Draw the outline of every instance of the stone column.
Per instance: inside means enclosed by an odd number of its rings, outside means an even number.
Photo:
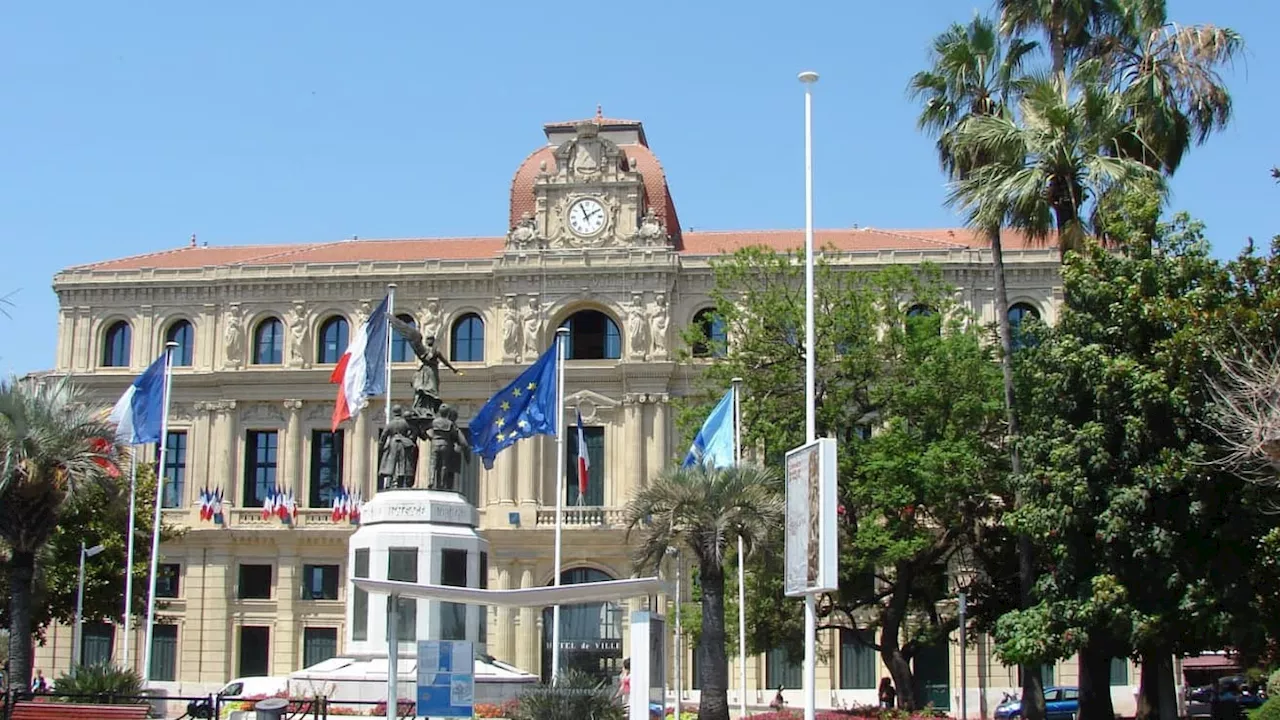
[[[298,594],[295,578],[298,572],[298,555],[295,547],[290,544],[281,546],[276,571],[276,620],[271,641],[274,650],[270,658],[275,674],[286,675],[297,667],[301,660],[298,649],[298,639],[295,635],[295,621],[294,602]]]
[[[516,665],[522,669],[536,674],[539,656],[538,649],[540,641],[537,625],[536,608],[524,607],[519,609],[519,627],[515,638],[516,654]],[[533,564],[526,564],[521,567],[520,588],[534,588]]]
[[[287,424],[285,440],[283,477],[287,488],[292,490],[305,506],[306,492],[302,485],[302,446],[301,409],[304,401],[297,399],[287,399],[282,402],[287,414]]]
[[[517,496],[516,479],[517,472],[515,455],[517,450],[514,446],[495,456],[494,460],[497,478],[496,502],[504,504],[515,504]]]
[[[650,466],[655,473],[666,468],[671,461],[669,442],[669,432],[667,416],[667,404],[668,396],[663,394],[649,396],[653,408],[652,417],[652,429],[654,453],[653,461]]]
[[[496,632],[493,645],[493,655],[503,661],[514,664],[515,658],[512,657],[512,644],[514,637],[514,629],[512,619],[512,609],[507,606],[498,606],[496,610]],[[499,563],[497,570],[497,588],[501,590],[511,589],[511,576],[510,569],[505,563]]]
[[[227,548],[211,551],[206,551],[199,568],[187,568],[200,571],[201,585],[198,590],[200,607],[195,605],[196,599],[191,597],[193,588],[187,588],[187,618],[198,618],[199,635],[196,639],[199,649],[200,659],[198,665],[199,680],[208,683],[226,682],[226,678],[235,676],[232,665],[234,634],[229,615],[229,605],[233,584],[231,551]],[[188,644],[180,636],[179,640],[180,646]],[[193,627],[189,620],[186,627]]]
[[[151,360],[160,355],[164,348],[164,339],[155,337],[155,319],[153,306],[149,304],[140,305],[138,314],[133,317],[132,338],[133,345],[131,349],[130,367],[137,368],[144,368],[150,364]]]
[[[238,417],[235,400],[220,400],[216,405],[221,415],[219,422],[221,427],[219,456],[221,484],[227,497],[237,499],[236,505],[243,508],[245,500],[238,492],[237,488],[238,430]]]
[[[644,394],[636,393],[624,397],[625,407],[624,419],[629,439],[625,453],[629,475],[627,485],[615,500],[614,505],[623,505],[638,490],[647,483],[644,432],[644,403],[647,398]]]
[[[370,445],[368,435],[368,412],[361,412],[356,418],[352,432],[351,449],[351,477],[347,485],[353,488],[358,487],[364,489],[364,496],[367,500],[372,497],[376,484],[370,483],[369,462]]]
[[[506,449],[502,453],[510,455],[510,462],[515,481],[515,497],[520,505],[535,505],[538,500],[538,494],[535,482],[540,476],[531,464],[533,459],[529,444],[539,440],[527,439]]]

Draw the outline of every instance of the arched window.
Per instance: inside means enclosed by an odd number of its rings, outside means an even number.
[[[117,321],[108,327],[103,337],[102,366],[107,367],[129,367],[131,358],[131,327],[126,321]]]
[[[941,335],[941,316],[934,308],[923,304],[914,304],[906,311],[906,327],[909,333],[918,333],[922,336],[929,335]]]
[[[710,308],[702,310],[695,314],[693,321],[705,340],[695,343],[692,349],[693,357],[723,357],[727,352],[727,333],[724,320]]]
[[[192,324],[186,320],[178,320],[169,326],[165,336],[166,342],[174,342],[178,344],[172,351],[172,365],[177,366],[188,367],[193,364],[193,354],[194,332]]]
[[[1009,307],[1008,316],[1010,324],[1012,345],[1015,350],[1025,346],[1029,343],[1030,338],[1025,338],[1022,329],[1023,323],[1029,320],[1038,321],[1040,317],[1037,309],[1029,303],[1019,302]]]
[[[408,362],[414,360],[415,356],[413,349],[407,339],[398,332],[392,329],[391,362]],[[416,329],[416,321],[411,315],[405,314],[398,314],[396,318]]]
[[[317,363],[322,364],[333,364],[338,362],[348,345],[349,326],[347,320],[340,316],[332,316],[321,325],[317,347]]]
[[[606,681],[615,680],[621,669],[622,655],[621,639],[622,635],[621,612],[617,603],[604,602],[561,606],[560,621],[561,654],[561,670],[578,670]],[[580,567],[562,571],[561,584],[574,584],[615,580],[610,575],[597,569]],[[543,612],[542,672],[545,680],[550,673],[552,640],[554,627],[553,608],[545,608]]]
[[[470,313],[459,318],[453,323],[451,331],[451,359],[455,362],[482,362],[484,358],[484,323],[478,314]]]
[[[618,359],[621,355],[621,336],[617,324],[605,313],[595,310],[582,310],[569,317],[561,326],[569,330],[565,354],[566,358],[571,360]]]
[[[283,355],[284,334],[282,321],[273,317],[262,320],[257,326],[254,333],[253,354],[253,363],[259,365],[276,365],[282,363]]]

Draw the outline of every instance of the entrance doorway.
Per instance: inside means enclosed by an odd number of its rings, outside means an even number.
[[[938,710],[950,710],[950,700],[949,643],[945,640],[940,640],[934,644],[920,647],[913,658],[915,687],[914,695],[918,707],[929,705]]]
[[[621,610],[617,603],[604,602],[561,606],[560,666],[562,671],[575,670],[585,673],[605,682],[613,682],[621,671],[622,653]],[[541,676],[543,682],[549,682],[551,674],[554,608],[548,607],[543,610],[543,630]],[[575,568],[561,572],[561,581],[564,585],[614,580],[610,575],[594,568]]]

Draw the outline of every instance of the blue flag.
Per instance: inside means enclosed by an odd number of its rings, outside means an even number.
[[[730,389],[714,408],[695,437],[688,453],[681,466],[687,468],[700,463],[719,468],[732,467],[735,463],[733,401],[734,390]]]
[[[485,468],[492,469],[495,455],[519,440],[541,434],[556,435],[557,375],[557,339],[548,350],[513,382],[495,395],[472,418],[470,425],[472,450],[480,457]]]
[[[112,409],[108,419],[117,424],[117,438],[120,443],[133,445],[159,442],[164,412],[164,385],[166,357],[162,354],[130,385]]]

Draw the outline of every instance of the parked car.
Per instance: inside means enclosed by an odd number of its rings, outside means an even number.
[[[1077,687],[1047,687],[1044,691],[1046,710],[1046,720],[1075,720],[1079,710],[1079,693]],[[1019,699],[1015,698],[997,706],[994,714],[995,720],[1019,720],[1022,716],[1022,707]]]

